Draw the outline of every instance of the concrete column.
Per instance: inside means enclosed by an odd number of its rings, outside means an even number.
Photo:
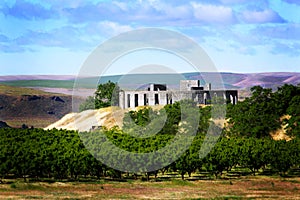
[[[138,93],[139,97],[138,95],[138,104],[139,106],[143,106],[144,104],[144,93],[140,92],[142,93]]]
[[[150,91],[154,91],[154,84],[150,84]]]
[[[207,83],[206,86],[205,90],[206,89],[207,90],[211,90],[211,83]]]
[[[234,106],[234,99],[232,95],[230,93],[230,101]]]
[[[120,91],[119,94],[119,107],[123,109],[125,108],[125,100],[124,91]]]
[[[159,104],[162,105],[166,105],[167,103],[167,97],[165,92],[161,92],[160,94],[159,92]]]
[[[130,108],[135,108],[135,97],[134,93],[130,93]]]
[[[151,106],[155,104],[155,94],[154,96],[155,93],[154,92],[150,92],[149,95],[149,100],[148,98],[149,102],[149,106]]]
[[[124,108],[128,108],[128,92],[124,92]]]

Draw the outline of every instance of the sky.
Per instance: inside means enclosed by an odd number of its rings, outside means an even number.
[[[104,0],[53,0],[49,1],[35,0],[1,0],[0,7],[0,75],[44,74],[77,75],[88,56],[102,43],[121,33],[142,28],[155,27],[175,31],[192,39],[202,47],[214,63],[218,71],[223,72],[248,73],[259,72],[300,72],[300,0],[203,0],[199,1],[165,0],[108,1]],[[124,59],[123,67],[116,67],[110,70],[109,74],[120,74],[132,69],[126,69],[126,63],[130,67],[130,59]],[[182,72],[191,71],[180,62],[174,62],[174,70]],[[139,59],[139,56],[133,56],[133,59]]]

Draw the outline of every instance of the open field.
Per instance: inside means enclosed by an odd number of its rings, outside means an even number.
[[[168,85],[179,85],[179,79],[185,78],[186,79],[195,79],[199,80],[203,83],[214,79],[216,75],[221,75],[224,85],[228,89],[248,89],[256,85],[260,85],[264,87],[269,87],[275,89],[279,86],[285,84],[292,84],[296,85],[300,83],[300,73],[286,72],[260,73],[243,73],[245,74],[220,72],[221,73],[207,73],[191,72],[193,73],[171,74],[126,74],[126,80],[124,79],[124,75],[111,75],[90,77],[83,77],[79,79],[81,87],[85,88],[94,89],[97,81],[100,83],[104,83],[108,81],[117,82],[121,80],[122,83],[127,83],[129,87],[145,84],[145,77],[148,77],[148,80],[163,80]],[[28,87],[60,88],[73,88],[76,76],[67,76],[63,75],[57,76],[50,75],[34,76],[19,75],[21,76],[0,76],[0,83],[11,86]],[[215,84],[214,87],[218,87]]]
[[[55,182],[53,183],[39,182],[28,183],[20,182],[9,183],[0,185],[0,199],[300,199],[300,178],[283,178],[259,177],[249,176],[243,178],[228,180],[209,180],[183,181],[177,179],[159,182],[145,182],[137,180],[127,180],[127,182],[106,181],[102,180],[97,182]]]
[[[72,80],[18,80],[16,81],[6,81],[1,83],[1,84],[18,87],[42,87],[59,88],[73,88],[74,84],[74,81]]]
[[[11,86],[7,85],[4,85],[0,84],[0,95],[16,96],[25,95],[48,95],[48,96],[57,94],[59,93],[51,93],[36,89],[27,88]],[[60,95],[62,95],[61,93]]]

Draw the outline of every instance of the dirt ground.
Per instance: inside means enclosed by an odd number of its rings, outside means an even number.
[[[134,181],[122,182],[102,181],[95,183],[65,182],[46,183],[42,182],[30,183],[25,183],[19,182],[8,184],[0,184],[0,199],[300,199],[300,178],[285,179],[281,178],[259,177],[247,177],[231,180],[205,180],[189,181],[175,180],[159,182],[150,182]]]

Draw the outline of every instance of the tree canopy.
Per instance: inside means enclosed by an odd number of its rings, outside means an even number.
[[[91,96],[87,97],[87,99],[80,105],[79,110],[81,111],[91,109],[97,109],[112,106],[118,106],[119,104],[119,91],[120,89],[117,83],[114,83],[110,81],[106,82],[108,83],[99,84],[96,91],[95,92],[93,97]]]
[[[288,129],[288,134],[293,135],[297,134],[299,127],[298,123],[299,121],[300,86],[288,85],[284,85],[278,88],[278,90],[274,92],[270,89],[263,88],[260,86],[256,86],[251,88],[252,96],[245,99],[244,101],[240,102],[236,105],[229,105],[227,115],[229,131],[230,135],[250,136],[259,138],[266,137],[270,137],[270,132],[276,130],[281,127],[282,123],[283,123],[281,119],[284,115],[290,115],[290,119],[286,122],[289,124]]]

